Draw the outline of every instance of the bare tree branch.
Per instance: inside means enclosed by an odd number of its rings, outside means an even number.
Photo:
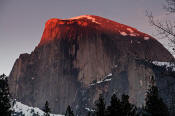
[[[164,23],[158,20],[159,19],[155,20],[152,14],[152,12],[150,12],[146,11],[146,15],[148,18],[149,24],[150,24],[155,27],[155,28],[158,33],[157,35],[161,36],[163,38],[169,38],[170,41],[174,43],[175,46],[175,23],[169,20],[166,20]]]
[[[175,0],[166,0],[167,4],[168,5],[164,5],[164,9],[165,9],[170,13],[175,13]]]

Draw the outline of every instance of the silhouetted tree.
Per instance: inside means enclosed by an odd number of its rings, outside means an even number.
[[[123,93],[121,101],[121,106],[122,110],[121,113],[122,111],[122,116],[136,116],[136,110],[137,110],[135,106],[130,103],[129,102],[129,96],[128,95],[124,95]]]
[[[175,115],[175,90],[173,90],[172,94],[171,92],[170,104],[169,102],[170,108],[169,107],[170,115],[173,115],[171,116]]]
[[[65,116],[74,116],[74,114],[70,106],[70,104],[67,108]]]
[[[11,109],[10,99],[10,95],[9,91],[8,82],[7,78],[5,74],[4,74],[0,76],[0,115],[3,116],[10,116],[11,114],[11,110],[10,107]]]
[[[105,104],[104,99],[102,95],[101,94],[98,100],[95,105],[96,106],[95,115],[98,116],[105,116]]]
[[[113,94],[111,98],[110,104],[107,108],[106,113],[107,116],[121,116],[122,114],[121,115],[122,111],[121,113],[122,109],[121,102],[119,98],[118,98],[116,94]]]
[[[129,96],[127,95],[122,95],[121,101],[116,95],[117,94],[113,94],[111,98],[111,101],[109,106],[108,106],[105,114],[107,115],[105,116],[137,116],[137,110],[136,106],[132,105],[134,104],[129,103]]]
[[[169,116],[168,109],[166,105],[163,101],[159,96],[158,93],[158,89],[155,85],[151,85],[147,92],[147,95],[145,100],[146,102],[145,110],[146,112],[145,116],[146,116],[146,114],[149,116]]]
[[[51,110],[50,110],[48,101],[46,101],[43,111],[46,113],[43,115],[47,116],[51,116],[50,115]]]
[[[90,113],[89,111],[87,116],[91,116],[91,111]]]

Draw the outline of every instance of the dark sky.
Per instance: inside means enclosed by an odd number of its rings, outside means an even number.
[[[149,34],[153,34],[153,29],[149,25],[145,16],[145,9],[153,12],[157,18],[162,17],[165,11],[162,8],[165,1],[163,0],[0,0],[0,59],[1,57],[0,64],[0,74],[4,73],[8,75],[10,72],[15,61],[19,56],[19,54],[24,53],[29,53],[34,50],[35,47],[39,42],[41,38],[45,23],[48,19],[53,18],[68,18],[81,15],[87,14],[91,14],[100,16],[111,19],[116,21],[136,28],[141,31]]]

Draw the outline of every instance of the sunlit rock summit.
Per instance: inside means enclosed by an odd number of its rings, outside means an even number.
[[[119,96],[123,93],[130,95],[130,101],[140,107],[144,103],[145,93],[152,77],[154,77],[159,88],[166,88],[168,82],[172,82],[175,81],[171,76],[167,76],[163,74],[159,74],[161,72],[143,62],[148,61],[169,62],[174,59],[170,53],[154,38],[133,28],[102,17],[91,15],[84,15],[82,16],[75,17],[68,19],[58,19],[54,18],[47,21],[45,27],[40,43],[31,54],[21,54],[15,63],[9,77],[10,90],[13,96],[19,101],[28,105],[42,108],[46,100],[49,101],[51,108],[54,113],[64,113],[68,105],[72,105],[76,113],[80,115],[88,109],[93,109],[95,100],[98,98],[99,94],[103,94],[107,99],[111,96],[113,92],[118,92]],[[165,91],[161,93],[162,97],[167,96]]]

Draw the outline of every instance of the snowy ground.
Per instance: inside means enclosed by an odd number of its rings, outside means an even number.
[[[154,61],[152,62],[154,65],[161,66],[165,66],[167,68],[165,69],[172,68],[172,71],[175,71],[175,65],[169,62],[162,62]]]
[[[14,112],[15,110],[15,113],[11,116],[44,116],[44,112],[38,108],[34,107],[30,107],[21,103],[16,101],[14,104],[13,108],[12,108]],[[54,114],[50,114],[50,116],[63,116],[65,115]]]

